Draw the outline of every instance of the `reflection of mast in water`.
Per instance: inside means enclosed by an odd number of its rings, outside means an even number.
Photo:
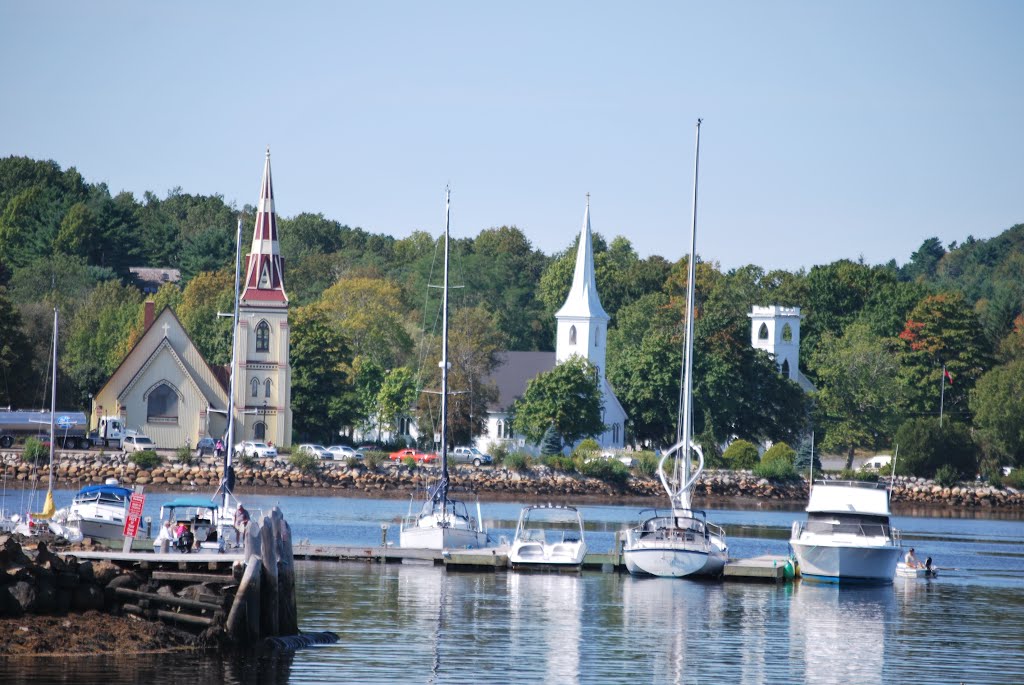
[[[854,586],[830,585],[802,582],[795,587],[790,606],[790,664],[804,663],[805,673],[803,680],[808,685],[849,682],[882,684],[887,632],[891,629],[894,606],[894,586]]]
[[[535,654],[544,649],[544,661],[523,660],[517,667],[516,681],[529,682],[580,683],[580,654],[582,626],[583,579],[577,575],[563,575],[551,573],[508,573],[508,592],[510,607],[510,636],[513,650],[521,654]],[[530,668],[536,668],[538,672],[530,672]]]
[[[626,637],[628,654],[642,655],[647,661],[643,668],[644,679],[651,682],[668,683],[692,682],[696,667],[692,664],[688,670],[687,651],[692,629],[695,635],[708,634],[706,623],[708,597],[703,584],[683,583],[673,578],[643,578],[629,577],[623,579],[623,632]]]

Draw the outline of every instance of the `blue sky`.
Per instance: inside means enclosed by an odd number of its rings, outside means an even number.
[[[943,242],[995,235],[1024,219],[1024,40],[1024,2],[715,3],[451,2],[164,3],[55,1],[0,4],[0,153],[55,160],[116,191],[218,193],[239,206],[257,201],[265,145],[271,145],[278,213],[318,212],[350,225],[402,237],[419,228],[436,234],[442,227],[444,185],[453,185],[453,234],[476,235],[482,228],[513,223],[547,254],[566,248],[579,229],[586,193],[591,192],[594,231],[628,237],[639,253],[677,259],[686,251],[692,193],[693,123],[702,116],[698,252],[728,269],[748,263],[791,270],[844,258],[905,262],[924,239],[937,235]]]

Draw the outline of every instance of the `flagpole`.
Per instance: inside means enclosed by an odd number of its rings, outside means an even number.
[[[944,389],[946,374],[946,368],[945,363],[943,366],[941,379],[940,402],[940,428],[942,427],[943,421],[944,397]]]

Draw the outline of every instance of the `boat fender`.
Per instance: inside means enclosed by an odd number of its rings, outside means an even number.
[[[792,580],[795,576],[795,571],[794,564],[792,560],[787,560],[784,566],[784,577],[788,580]]]

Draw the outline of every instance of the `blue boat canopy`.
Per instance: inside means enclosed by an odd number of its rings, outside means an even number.
[[[106,494],[110,494],[121,497],[128,498],[133,494],[133,491],[123,487],[112,485],[103,484],[99,485],[93,485],[82,488],[76,495],[77,496],[95,493]]]
[[[207,497],[199,496],[180,496],[162,505],[162,509],[171,508],[194,507],[199,507],[211,509],[216,509],[219,505]]]

